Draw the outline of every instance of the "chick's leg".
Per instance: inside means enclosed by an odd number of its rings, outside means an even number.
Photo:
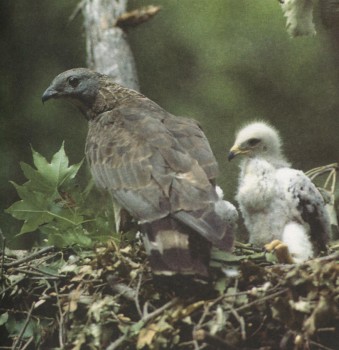
[[[274,252],[276,256],[279,263],[292,264],[295,262],[290,253],[287,245],[283,242],[279,240],[274,240],[264,246],[265,248],[268,252]]]

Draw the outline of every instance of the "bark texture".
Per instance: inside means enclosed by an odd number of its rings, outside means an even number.
[[[117,20],[122,14],[126,12],[127,0],[86,0],[82,8],[86,38],[87,56],[87,63],[89,68],[112,77],[114,81],[124,86],[135,90],[139,90],[139,85],[133,55],[127,41],[127,36],[122,29],[116,26]]]

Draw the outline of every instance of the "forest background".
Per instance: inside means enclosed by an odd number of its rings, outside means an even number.
[[[304,170],[338,161],[339,155],[339,67],[338,30],[330,30],[323,25],[318,5],[313,13],[318,35],[291,39],[285,28],[285,21],[278,1],[272,0],[133,0],[128,2],[131,9],[149,4],[160,5],[163,9],[154,19],[129,31],[128,38],[135,58],[142,93],[173,114],[195,118],[201,123],[220,165],[219,183],[224,190],[226,198],[233,202],[237,184],[238,162],[227,163],[227,154],[234,141],[234,133],[245,123],[259,118],[268,121],[279,130],[285,144],[285,154],[295,167]],[[19,162],[32,163],[31,146],[49,159],[60,147],[63,140],[72,164],[83,159],[87,126],[79,112],[69,105],[57,102],[42,106],[41,95],[55,75],[69,68],[86,66],[85,40],[81,14],[71,21],[70,17],[79,0],[35,1],[3,0],[0,4],[0,74],[1,78],[0,93],[0,226],[6,236],[12,239],[21,225],[3,211],[19,198],[9,180],[22,183],[24,179]]]

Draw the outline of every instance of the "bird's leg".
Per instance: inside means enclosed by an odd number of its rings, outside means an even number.
[[[276,256],[279,263],[292,264],[295,262],[291,255],[290,254],[288,247],[286,244],[278,240],[274,240],[264,246],[265,248],[268,252],[274,252]]]

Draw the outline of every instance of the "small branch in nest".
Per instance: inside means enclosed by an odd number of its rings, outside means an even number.
[[[174,298],[174,299],[167,303],[162,306],[151,313],[149,313],[144,316],[143,316],[139,322],[146,324],[147,322],[161,314],[166,310],[171,307],[177,303],[179,299],[178,298]],[[127,339],[127,335],[123,334],[122,336],[117,339],[106,348],[105,350],[114,350],[118,348]]]
[[[263,297],[259,299],[257,299],[252,302],[246,304],[242,306],[235,309],[238,312],[242,310],[246,309],[253,306],[254,305],[258,303],[261,303],[268,300],[275,298],[275,297],[285,293],[289,290],[286,288],[285,288],[281,290],[269,295]]]
[[[125,30],[132,27],[135,27],[150,20],[151,19],[160,11],[161,7],[159,6],[155,6],[151,5],[151,6],[142,7],[142,8],[128,12],[127,12],[123,14],[117,19],[116,26],[121,28],[121,29]]]
[[[64,276],[53,275],[48,273],[45,273],[37,269],[36,270],[38,271],[31,271],[26,269],[20,268],[14,268],[10,270],[18,273],[23,273],[29,275],[36,276],[36,279],[48,279],[57,280]]]
[[[339,258],[339,252],[335,252],[331,254],[326,256],[316,258],[312,260],[308,261],[307,261],[303,264],[308,265],[310,261],[311,261],[328,262],[332,260],[338,260]]]
[[[110,344],[105,350],[113,350],[117,349],[120,345],[122,345],[125,340],[127,337],[128,336],[124,334],[124,335],[120,337]]]
[[[21,278],[14,282],[9,286],[0,291],[0,295],[3,294],[4,294],[9,290],[13,288],[14,286],[18,284],[26,278],[24,277]]]
[[[339,163],[333,163],[328,165],[315,168],[310,170],[306,172],[306,175],[310,177],[311,180],[314,180],[316,177],[321,176],[326,173],[330,173],[329,174],[323,186],[325,190],[329,185],[331,183],[330,189],[329,190],[331,194],[334,194],[336,182],[336,177],[337,173],[339,170]]]
[[[64,325],[64,317],[60,301],[59,294],[59,293],[56,282],[54,282],[54,287],[56,295],[57,300],[57,304],[59,312],[58,322],[59,324],[59,344],[61,349],[65,348],[64,347],[65,332]]]
[[[43,271],[37,268],[32,266],[31,268],[32,270],[37,272],[38,273],[39,273],[44,276],[47,276],[48,279],[48,275],[50,277],[54,277],[55,279],[59,279],[64,277],[63,275],[59,275],[55,274],[45,271]]]
[[[20,350],[24,350],[28,348],[28,347],[32,342],[34,339],[34,338],[35,337],[31,336],[26,343],[21,349],[20,347]]]
[[[309,344],[312,345],[316,346],[317,347],[322,350],[335,350],[335,349],[327,347],[321,344],[311,340],[309,340]]]
[[[117,277],[112,274],[109,274],[106,279],[107,282],[110,288],[115,292],[119,294],[129,301],[135,301],[137,292],[133,289],[127,285],[122,283],[118,283],[117,278]]]
[[[237,241],[234,243],[234,247],[237,248],[241,249],[248,250],[256,252],[263,252],[263,248],[254,247],[254,246]]]
[[[239,348],[236,348],[221,338],[210,334],[201,328],[200,330],[195,331],[194,335],[194,339],[198,341],[204,342],[216,349],[222,348],[224,350],[236,350]]]
[[[39,256],[51,251],[55,249],[55,247],[53,246],[47,246],[32,254],[21,259],[19,259],[9,263],[4,263],[4,266],[8,268],[9,267],[13,267],[21,264],[32,260]]]
[[[139,276],[138,282],[135,294],[135,305],[138,313],[141,318],[143,315],[140,305],[139,299],[139,295],[142,279],[142,273],[140,273]]]
[[[12,346],[12,350],[15,350],[18,344],[21,340],[28,325],[31,318],[31,315],[35,306],[35,302],[33,302],[30,309],[28,313],[24,324],[20,331],[19,335],[18,336]]]
[[[165,304],[161,307],[150,313],[149,313],[140,320],[145,323],[146,323],[151,320],[151,319],[156,317],[166,310],[167,309],[171,307],[177,303],[179,299],[177,298],[172,299],[172,300]]]
[[[236,310],[232,307],[230,307],[231,312],[238,322],[240,326],[241,332],[241,337],[244,342],[246,339],[246,329],[245,325],[244,318],[240,316]]]
[[[2,240],[2,249],[1,266],[1,273],[0,278],[1,282],[3,280],[4,270],[4,265],[5,253],[6,241],[6,237],[4,236],[2,231],[0,227],[0,236]]]

